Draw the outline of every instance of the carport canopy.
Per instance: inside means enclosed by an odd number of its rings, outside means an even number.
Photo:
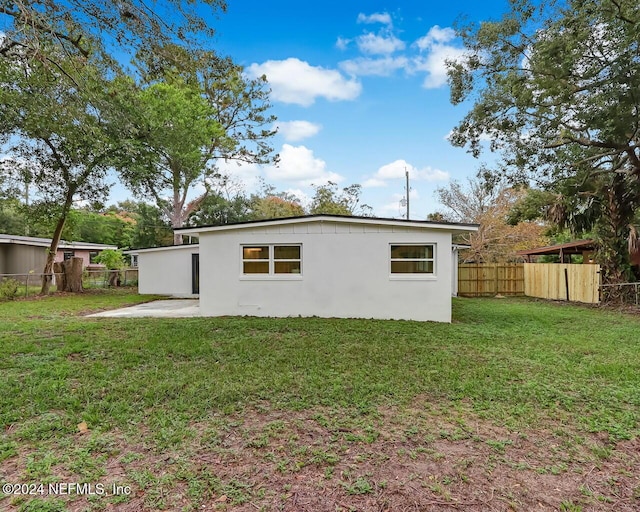
[[[527,262],[532,262],[540,256],[551,255],[558,255],[561,262],[571,263],[571,255],[577,255],[590,256],[596,248],[595,240],[587,239],[548,246],[526,250],[517,251],[517,255],[522,257]]]

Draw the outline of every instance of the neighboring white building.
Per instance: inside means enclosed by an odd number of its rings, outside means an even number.
[[[198,291],[198,258],[199,248],[198,244],[186,245],[141,249],[124,251],[132,257],[132,262],[138,269],[138,290],[140,294],[148,294],[167,295],[184,298],[189,297],[197,297]]]
[[[192,296],[199,291],[201,313],[205,316],[240,315],[276,317],[303,316],[392,319],[451,322],[451,297],[455,292],[455,279],[457,267],[457,249],[452,244],[452,234],[477,230],[478,225],[327,215],[308,216],[204,227],[182,228],[179,232],[199,237],[200,244],[133,251],[138,257],[140,293],[154,293],[178,296]]]

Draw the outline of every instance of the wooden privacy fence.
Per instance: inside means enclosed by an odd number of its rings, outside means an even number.
[[[493,296],[498,294],[505,295],[522,295],[555,300],[566,300],[587,303],[599,303],[601,282],[600,277],[600,266],[592,264],[527,263],[522,264],[460,264],[458,268],[458,295],[467,297]]]
[[[566,300],[587,303],[600,303],[600,266],[593,264],[527,263],[524,263],[524,293],[528,296],[558,300]]]
[[[458,295],[468,297],[493,296],[498,294],[505,295],[522,295],[525,293],[524,280],[524,271],[523,264],[460,264],[458,268]]]

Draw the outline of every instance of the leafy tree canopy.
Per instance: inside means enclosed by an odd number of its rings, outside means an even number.
[[[490,150],[500,151],[504,159],[503,173],[518,181],[537,180],[538,184],[562,196],[557,213],[565,209],[564,221],[582,230],[592,226],[603,244],[599,259],[605,266],[605,279],[625,280],[629,258],[624,256],[631,222],[640,202],[640,62],[640,4],[635,0],[567,0],[563,2],[545,1],[535,4],[527,0],[511,0],[511,7],[501,20],[458,28],[468,51],[466,57],[449,65],[452,103],[458,104],[471,98],[474,106],[452,133],[451,140],[454,145],[468,148],[476,156],[480,154],[485,140],[490,139]],[[620,253],[623,258],[611,258]]]
[[[75,201],[99,202],[105,200],[108,189],[104,181],[108,171],[122,152],[129,152],[132,148],[125,143],[123,115],[126,105],[120,100],[127,96],[132,81],[122,76],[109,76],[109,71],[102,60],[88,60],[83,57],[60,56],[58,69],[46,69],[45,63],[15,54],[12,66],[0,67],[0,140],[7,143],[9,157],[0,162],[0,174],[7,180],[27,185],[35,192],[33,206],[39,208],[56,221],[44,274],[43,293],[47,293],[55,253],[67,215]],[[75,69],[82,67],[83,83],[77,87],[65,80],[65,69]]]
[[[95,262],[101,264],[105,265],[108,269],[112,270],[116,270],[121,269],[125,267],[125,259],[123,253],[119,250],[107,249],[100,252],[95,259]]]
[[[15,234],[24,235],[27,227],[26,221],[22,212],[22,204],[16,199],[11,198],[9,199],[0,199],[0,233]]]
[[[133,120],[139,134],[140,144],[148,151],[149,158],[123,161],[119,168],[125,182],[135,191],[153,198],[171,221],[173,227],[182,227],[189,217],[207,197],[220,177],[215,164],[219,160],[261,164],[275,163],[277,159],[269,140],[276,133],[271,129],[275,118],[267,113],[270,106],[265,78],[250,80],[243,75],[243,69],[227,58],[219,58],[211,52],[187,52],[173,45],[152,53],[140,52],[138,64],[145,83],[141,87],[136,110],[142,113]],[[193,198],[195,186],[200,186],[204,191]],[[180,243],[181,235],[176,233],[173,242]]]
[[[251,216],[251,205],[250,200],[243,193],[228,197],[217,191],[214,191],[201,201],[198,206],[189,216],[186,223],[189,226],[220,225],[245,221],[250,220]]]
[[[512,187],[492,180],[490,175],[481,173],[464,184],[454,181],[445,187],[438,188],[436,193],[445,210],[431,216],[431,220],[442,220],[462,222],[473,222],[479,224],[479,231],[463,235],[459,242],[471,246],[464,254],[465,261],[482,262],[494,262],[515,261],[517,251],[547,245],[546,225],[536,219],[532,221],[519,219],[513,223],[509,222],[513,215],[512,211],[527,195],[527,190],[522,187]]]
[[[640,40],[637,35],[640,24],[640,5],[634,0],[569,0],[563,3],[546,1],[535,7],[525,0],[511,0],[511,9],[500,21],[483,23],[478,26],[461,27],[459,31],[469,51],[466,58],[450,65],[451,98],[455,105],[469,98],[476,100],[473,108],[453,132],[452,143],[469,147],[474,154],[479,154],[484,139],[492,139],[491,148],[503,150],[512,169],[532,171],[536,176],[554,179],[575,171],[575,166],[588,162],[593,169],[613,169],[624,169],[640,176],[640,95]]]
[[[197,88],[177,80],[172,83],[156,83],[140,91],[132,109],[134,123],[143,157],[139,157],[135,152],[128,153],[117,165],[121,175],[130,188],[138,195],[152,197],[174,227],[181,227],[190,212],[187,195],[197,183],[201,183],[215,174],[215,167],[211,165],[208,150],[211,141],[224,139],[226,144],[232,144],[226,137],[223,129],[213,117],[213,110]]]
[[[116,2],[111,0],[52,0],[44,2],[33,0],[5,0],[0,3],[0,21],[4,35],[0,39],[0,66],[18,52],[54,67],[59,64],[61,55],[88,57],[97,51],[113,54],[139,47],[152,47],[164,42],[177,40],[192,46],[197,40],[197,36],[211,37],[214,31],[205,23],[203,5],[215,12],[226,10],[226,2],[222,0],[203,0],[197,3],[183,0],[156,0],[151,4],[133,0],[120,0]],[[50,52],[52,46],[57,48],[56,52]]]
[[[270,219],[292,217],[304,215],[305,211],[297,198],[285,193],[273,194],[260,197],[254,197],[251,203],[251,216],[252,220]]]
[[[355,215],[368,216],[372,216],[372,211],[371,207],[360,202],[362,189],[361,185],[355,184],[339,189],[337,184],[329,181],[326,185],[316,186],[314,196],[309,207],[309,214],[316,214]]]

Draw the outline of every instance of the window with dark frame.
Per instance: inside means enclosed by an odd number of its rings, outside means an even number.
[[[243,274],[269,274],[270,262],[269,263],[270,255],[269,257],[270,250],[269,246],[245,246],[243,249]]]
[[[434,244],[392,244],[390,249],[391,259],[391,274],[400,274],[409,275],[413,274],[428,275],[435,273],[435,248]]]
[[[301,244],[294,244],[280,245],[270,244],[268,245],[250,245],[242,246],[242,274],[247,275],[297,275],[301,274]]]

